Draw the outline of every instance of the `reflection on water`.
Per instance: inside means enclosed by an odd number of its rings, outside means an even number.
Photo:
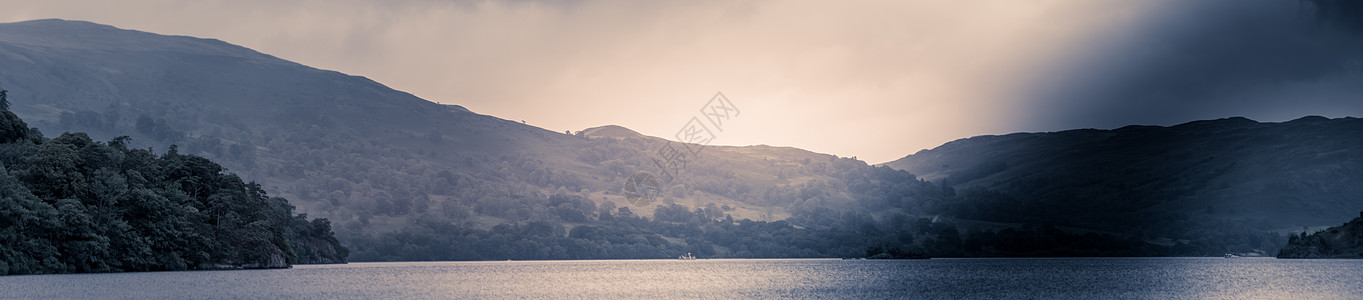
[[[371,298],[399,299],[416,298],[787,298],[996,298],[1337,298],[1363,295],[1363,260],[1298,260],[1199,258],[1134,258],[1130,259],[982,259],[882,260],[659,260],[360,263],[345,265],[298,266],[288,270],[263,270],[14,276],[0,278],[0,297],[15,298]]]

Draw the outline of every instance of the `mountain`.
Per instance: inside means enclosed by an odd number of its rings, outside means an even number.
[[[43,132],[81,131],[100,141],[129,135],[128,147],[161,152],[176,144],[180,152],[209,158],[249,181],[258,182],[270,194],[292,199],[300,211],[334,221],[337,237],[352,250],[351,260],[572,258],[602,251],[555,251],[555,243],[584,243],[591,239],[568,238],[570,231],[584,227],[609,229],[625,236],[608,244],[633,248],[624,257],[665,257],[683,254],[697,235],[658,227],[660,223],[628,223],[618,216],[643,216],[650,222],[674,218],[697,229],[706,224],[737,226],[741,220],[754,220],[754,230],[855,227],[893,219],[912,220],[928,214],[920,208],[944,194],[910,174],[867,165],[861,161],[786,147],[754,146],[746,147],[708,146],[696,156],[678,162],[678,177],[661,182],[661,193],[653,202],[632,204],[624,190],[625,182],[642,171],[663,177],[654,161],[665,147],[681,146],[618,126],[603,126],[568,135],[469,111],[461,106],[433,103],[362,77],[312,68],[217,40],[154,34],[80,21],[39,20],[0,25],[0,88],[9,89],[13,111]],[[856,243],[847,243],[836,250],[823,246],[788,249],[783,246],[745,252],[750,256],[835,256],[865,252]],[[501,240],[495,238],[498,228],[528,228],[530,223],[549,226],[553,240],[527,230]],[[738,246],[745,240],[732,238],[700,252],[734,256],[744,253]],[[510,254],[502,249],[520,241],[536,244],[534,254]],[[478,249],[454,250],[475,242],[450,238],[459,234],[477,236]],[[578,244],[556,246],[572,250]],[[781,226],[761,225],[785,221]]]
[[[1031,222],[1141,235],[1151,238],[1187,239],[1192,231],[1242,229],[1263,232],[1294,232],[1303,227],[1321,226],[1363,209],[1363,140],[1357,137],[1363,130],[1363,120],[1354,118],[1329,119],[1321,117],[1306,117],[1283,123],[1265,123],[1237,117],[1217,120],[1191,122],[1170,127],[1150,126],[1129,126],[1111,130],[1086,129],[1044,133],[1020,133],[997,136],[981,136],[958,140],[884,164],[891,167],[920,175],[925,179],[950,187],[964,195],[946,211],[960,218],[1006,222]]]
[[[684,159],[670,160],[677,147],[692,147],[610,125],[563,133],[476,113],[461,106],[434,103],[360,77],[305,66],[217,40],[153,34],[79,21],[41,20],[0,25],[0,88],[9,90],[13,111],[42,132],[82,131],[101,141],[129,135],[128,147],[162,154],[170,149],[211,159],[275,196],[291,199],[302,213],[331,220],[352,261],[405,260],[663,258],[692,253],[699,257],[862,257],[879,253],[926,254],[930,256],[1111,256],[1218,255],[1228,252],[1273,252],[1287,240],[1277,232],[1295,232],[1339,212],[1361,210],[1347,197],[1358,194],[1357,119],[1306,118],[1288,123],[1261,123],[1241,118],[1197,122],[1171,127],[1134,126],[1113,130],[1083,130],[974,137],[926,150],[884,166],[790,147],[757,146],[707,146]],[[656,178],[656,198],[639,198],[625,189],[651,185]],[[666,162],[674,176],[665,176],[658,162]]]

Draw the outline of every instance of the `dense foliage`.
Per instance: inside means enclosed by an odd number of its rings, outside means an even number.
[[[1287,245],[1280,250],[1277,255],[1278,258],[1347,258],[1354,259],[1363,258],[1363,212],[1361,216],[1339,226],[1329,228],[1310,234],[1303,232],[1291,235]]]
[[[0,110],[0,274],[66,273],[237,268],[275,268],[297,263],[344,262],[348,251],[337,243],[326,219],[308,219],[306,215],[293,213],[294,207],[282,198],[268,197],[258,184],[246,183],[205,158],[179,154],[174,146],[159,157],[149,149],[127,149],[125,137],[96,143],[83,133],[66,133],[48,140],[7,110]]]

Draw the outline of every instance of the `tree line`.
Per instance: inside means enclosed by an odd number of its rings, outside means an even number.
[[[50,140],[8,110],[7,92],[0,92],[0,157],[0,274],[29,274],[286,267],[300,263],[344,263],[349,252],[334,237],[328,219],[310,219],[304,214],[297,214],[286,199],[268,196],[259,184],[245,182],[213,162],[200,156],[180,154],[175,146],[158,155],[152,149],[127,148],[129,138],[121,137],[105,142],[92,141],[85,133],[65,133]]]

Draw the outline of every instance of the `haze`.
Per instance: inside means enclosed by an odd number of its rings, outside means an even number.
[[[45,18],[77,19],[149,32],[216,38],[304,64],[366,77],[432,101],[461,105],[475,111],[562,132],[613,123],[659,137],[671,137],[715,92],[723,91],[743,113],[716,139],[715,144],[791,146],[881,163],[958,138],[986,134],[1142,124],[1169,125],[1200,119],[1243,116],[1262,121],[1284,121],[1307,115],[1356,116],[1363,112],[1359,85],[1363,63],[1357,41],[1316,25],[1297,0],[1118,1],[1060,0],[1046,1],[568,1],[174,1],[134,0],[130,1],[1,1],[0,23]],[[1309,59],[1275,64],[1283,56]]]

